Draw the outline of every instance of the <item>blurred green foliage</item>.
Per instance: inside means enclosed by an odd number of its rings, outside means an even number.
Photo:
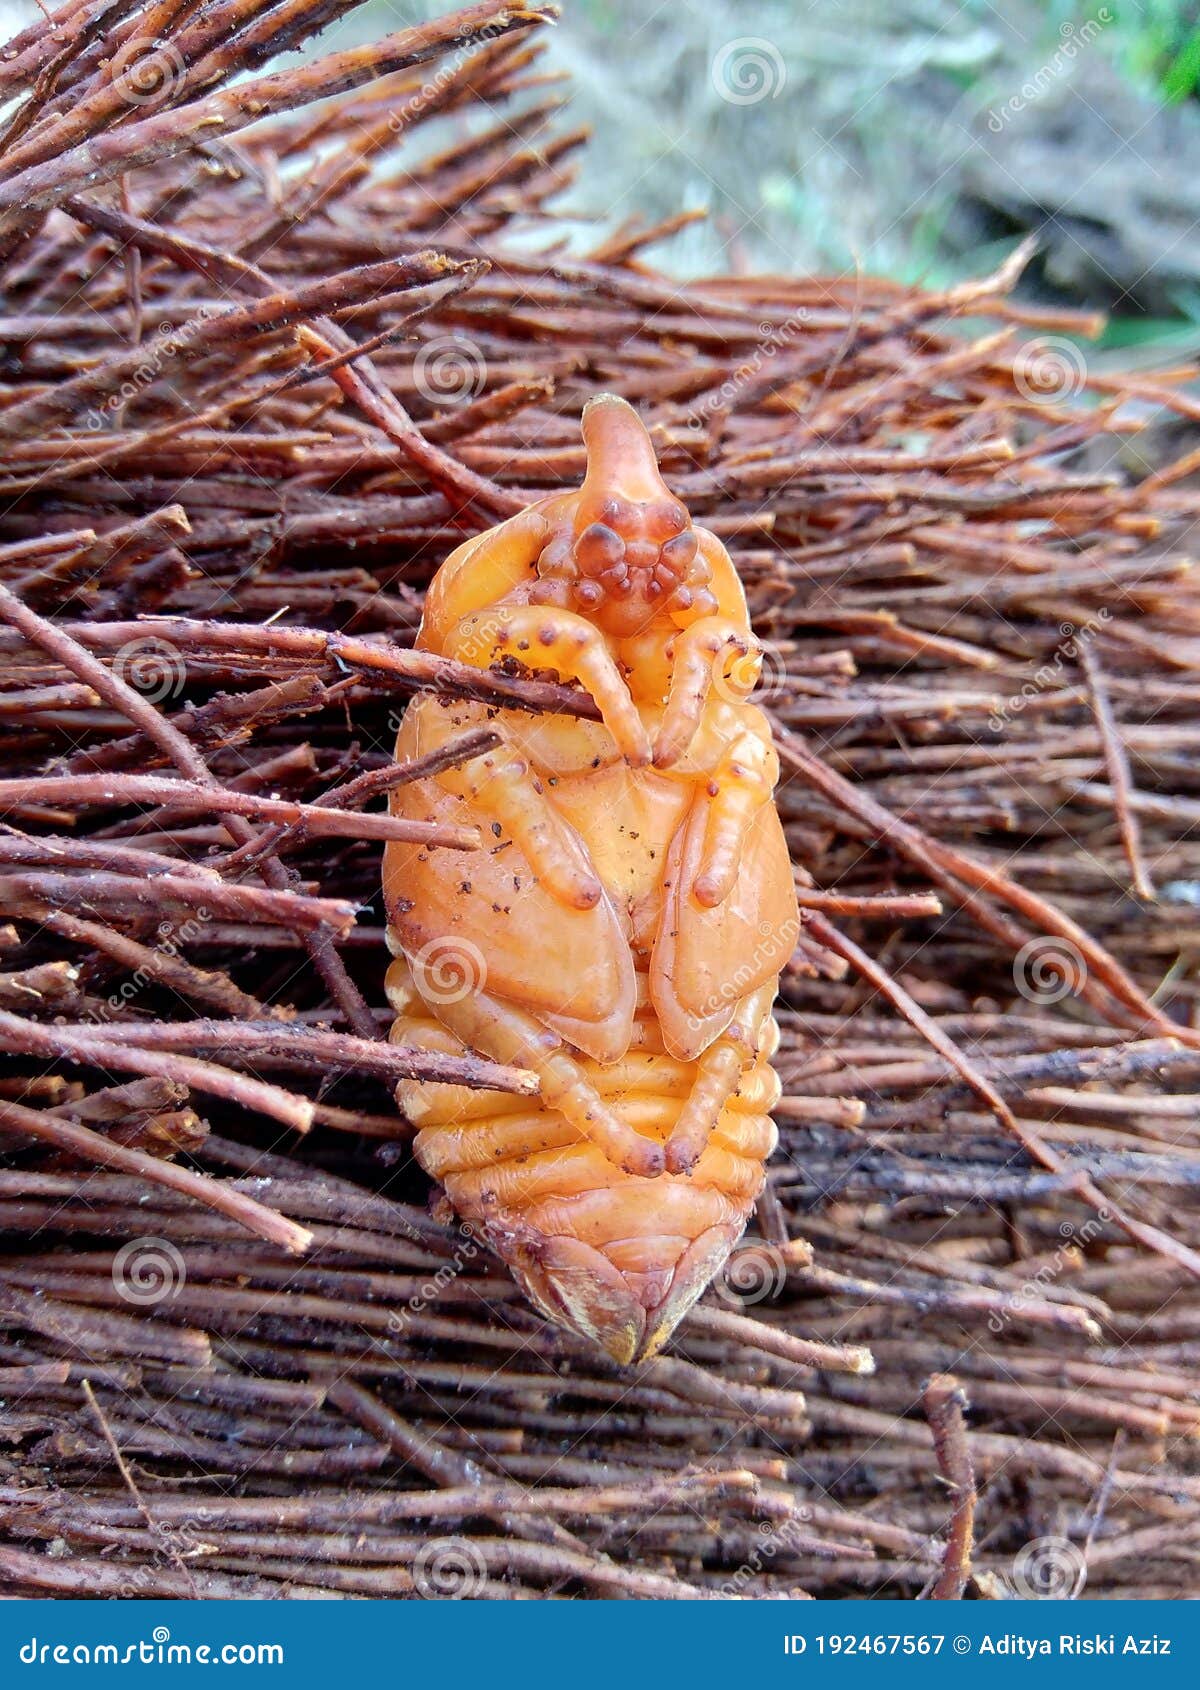
[[[1124,69],[1138,84],[1155,90],[1160,97],[1171,104],[1194,94],[1200,81],[1200,7],[1177,0],[1141,0],[1136,4],[1121,4],[1116,0],[1108,0],[1114,19],[1114,44]]]
[[[1011,247],[1019,231],[961,212],[974,193],[971,171],[990,143],[989,116],[1002,113],[1005,144],[1045,134],[1047,147],[1061,142],[1051,107],[1069,85],[1107,113],[1102,94],[1115,84],[1166,107],[1200,98],[1200,0],[564,0],[561,25],[548,33],[546,68],[567,75],[568,108],[554,126],[589,124],[595,133],[574,185],[559,199],[563,226],[530,230],[532,243],[568,236],[580,251],[629,218],[650,222],[696,206],[709,216],[648,253],[649,261],[690,276],[738,266],[770,271],[872,272],[937,286],[983,271]],[[1123,316],[1110,330],[1110,344],[1139,351],[1194,342],[1200,332],[1200,290],[1183,285],[1139,312],[1115,290]],[[768,92],[759,100],[742,101],[715,85],[714,67],[730,46],[745,40],[767,49]],[[365,39],[463,0],[373,0],[331,32]],[[1062,140],[1063,204],[1104,160],[1088,153],[1089,139],[1073,133]]]

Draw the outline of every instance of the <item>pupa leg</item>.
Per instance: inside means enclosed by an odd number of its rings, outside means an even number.
[[[628,1127],[603,1101],[578,1063],[565,1051],[560,1038],[502,999],[477,991],[453,1002],[440,1000],[419,958],[409,959],[417,991],[441,1023],[469,1047],[503,1063],[529,1068],[538,1075],[540,1100],[548,1107],[556,1110],[624,1172],[650,1178],[662,1173],[665,1164],[663,1146]]]
[[[549,802],[536,768],[507,743],[460,766],[440,772],[437,778],[441,787],[481,807],[514,841],[540,882],[563,906],[583,910],[592,909],[599,901],[604,887],[595,873],[586,848],[576,832]]]
[[[696,1164],[703,1153],[726,1103],[736,1090],[742,1074],[758,1056],[762,1033],[774,1002],[776,987],[773,980],[742,1000],[728,1029],[700,1058],[694,1082],[665,1147],[666,1170],[671,1173],[688,1173]]]
[[[708,699],[714,688],[740,699],[748,697],[758,679],[760,669],[759,642],[750,630],[720,616],[702,617],[675,636],[669,695],[654,749],[654,765],[660,768],[670,768],[686,754],[700,725]]]
[[[713,909],[727,898],[736,880],[746,839],[755,814],[771,798],[779,773],[778,758],[771,744],[749,729],[731,744],[709,777],[707,789],[708,811],[700,868],[692,890],[698,903]]]
[[[622,754],[633,766],[644,766],[650,761],[650,749],[645,729],[625,681],[608,650],[602,633],[574,612],[551,606],[501,606],[464,617],[447,641],[446,654],[486,668],[499,656],[513,656],[531,669],[553,669],[565,680],[577,679],[590,692]]]

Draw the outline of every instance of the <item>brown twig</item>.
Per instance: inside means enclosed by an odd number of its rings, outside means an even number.
[[[933,1437],[935,1453],[940,1473],[953,1495],[953,1506],[940,1574],[930,1593],[937,1600],[960,1600],[970,1579],[977,1497],[974,1473],[964,1420],[966,1397],[957,1380],[950,1375],[938,1374],[931,1377],[925,1386],[924,1407]]]

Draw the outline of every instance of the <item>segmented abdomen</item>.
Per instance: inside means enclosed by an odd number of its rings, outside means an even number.
[[[741,1234],[765,1180],[764,1164],[776,1145],[776,1130],[769,1113],[779,1098],[779,1084],[769,1062],[779,1040],[775,1022],[767,1018],[759,1032],[757,1057],[745,1064],[736,1091],[722,1108],[709,1141],[690,1173],[643,1178],[621,1170],[558,1111],[535,1098],[435,1084],[402,1082],[397,1096],[418,1131],[414,1148],[424,1170],[441,1183],[458,1215],[478,1226],[546,1316],[593,1336],[620,1362],[652,1352],[716,1273]],[[607,1066],[575,1054],[590,1083],[630,1128],[665,1143],[696,1081],[700,1062],[676,1060],[665,1053],[656,1015],[646,998],[644,974],[638,974],[639,1001],[632,1044],[623,1060]],[[400,1044],[457,1053],[464,1049],[417,994],[407,963],[398,959],[389,970],[387,993],[398,1014],[391,1037]]]

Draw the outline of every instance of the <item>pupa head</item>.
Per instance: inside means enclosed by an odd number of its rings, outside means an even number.
[[[566,516],[542,552],[537,566],[545,598],[553,597],[616,636],[632,635],[665,615],[681,625],[718,608],[708,584],[712,577],[687,510],[662,481],[650,436],[634,409],[617,395],[604,394],[590,400],[583,411],[582,430],[587,452],[587,469],[581,489],[567,504]]]

